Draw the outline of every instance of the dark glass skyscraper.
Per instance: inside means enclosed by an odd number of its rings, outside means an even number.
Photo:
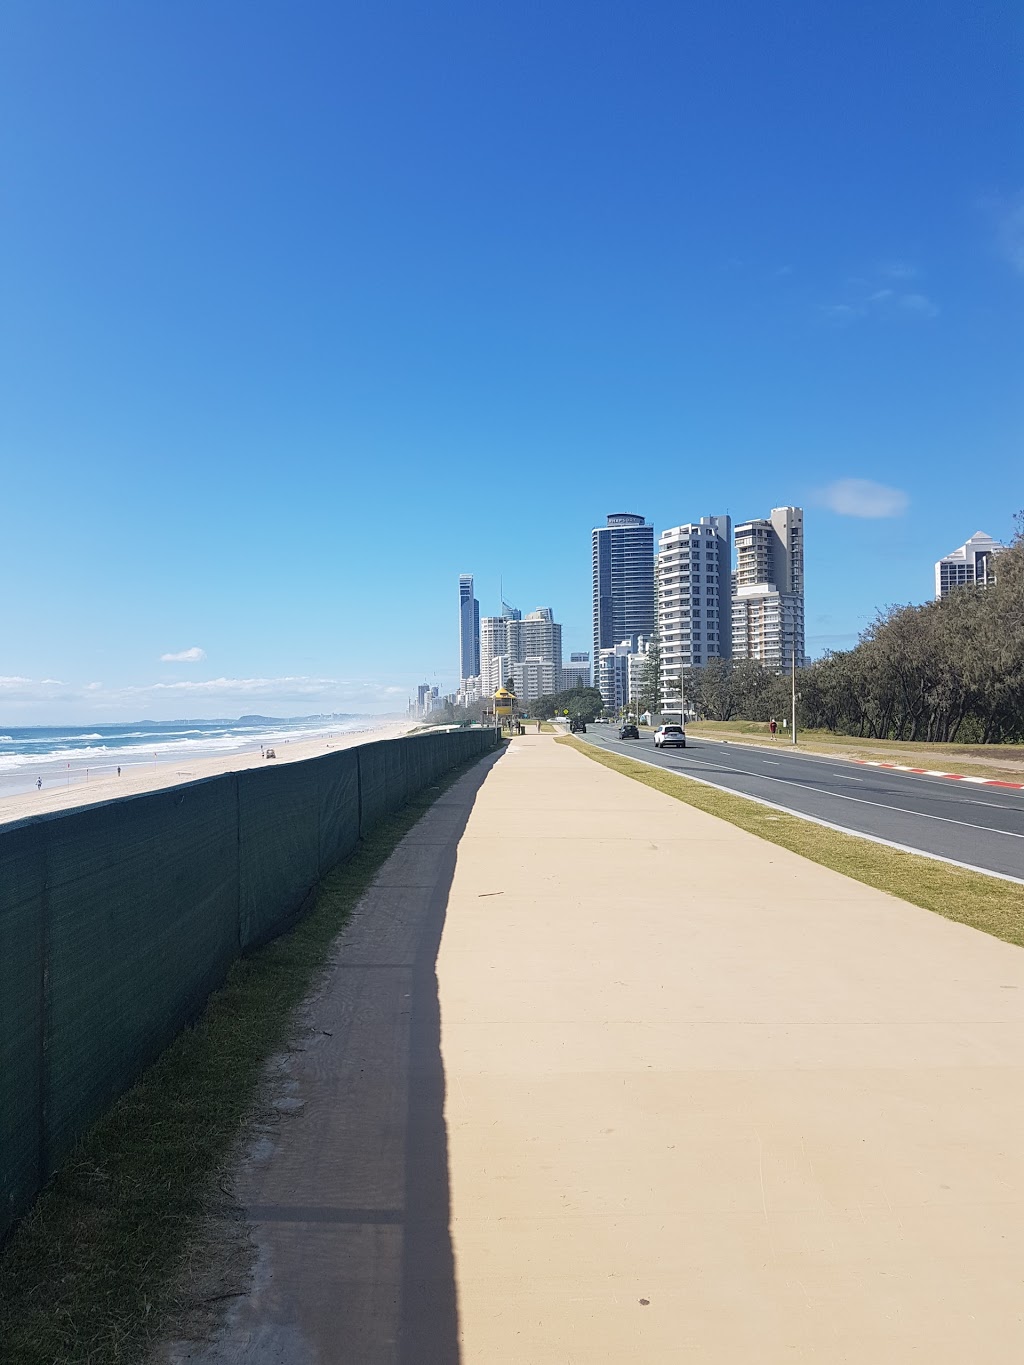
[[[480,627],[479,604],[474,594],[474,580],[472,575],[460,575],[460,677],[462,681],[480,675]]]
[[[634,514],[609,514],[606,525],[592,531],[594,661],[598,659],[600,650],[620,644],[623,640],[638,636],[650,637],[654,633],[656,621],[654,562],[654,528],[646,523],[644,517]]]

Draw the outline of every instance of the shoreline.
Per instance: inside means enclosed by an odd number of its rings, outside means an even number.
[[[179,756],[146,764],[122,765],[122,775],[116,775],[116,762],[106,763],[104,775],[82,780],[80,775],[68,785],[49,785],[41,789],[0,795],[0,827],[37,816],[164,789],[231,772],[266,766],[267,761],[278,764],[295,762],[369,742],[399,737],[416,728],[406,719],[350,731],[332,732],[301,740],[275,740],[271,746],[278,756],[273,760],[265,760],[258,744],[244,750],[202,758],[184,759]]]

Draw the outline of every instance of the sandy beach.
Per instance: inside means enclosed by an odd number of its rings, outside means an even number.
[[[82,780],[79,775],[68,785],[49,785],[40,790],[0,796],[0,825],[45,813],[98,803],[129,795],[135,795],[229,772],[264,766],[268,763],[290,763],[376,740],[394,738],[410,732],[411,722],[391,720],[378,726],[369,725],[361,730],[319,735],[311,739],[274,741],[275,759],[265,760],[258,745],[251,750],[184,761],[180,758],[141,766],[123,767],[121,777],[114,774]]]

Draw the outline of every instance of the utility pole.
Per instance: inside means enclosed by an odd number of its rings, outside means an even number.
[[[792,652],[791,683],[791,696],[792,700],[791,713],[791,743],[795,746],[797,742],[796,707],[796,665],[795,630]]]

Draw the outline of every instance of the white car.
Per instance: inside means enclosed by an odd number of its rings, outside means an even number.
[[[686,747],[686,739],[684,727],[678,724],[669,724],[659,727],[655,732],[654,739],[655,747],[659,748],[668,747]]]

